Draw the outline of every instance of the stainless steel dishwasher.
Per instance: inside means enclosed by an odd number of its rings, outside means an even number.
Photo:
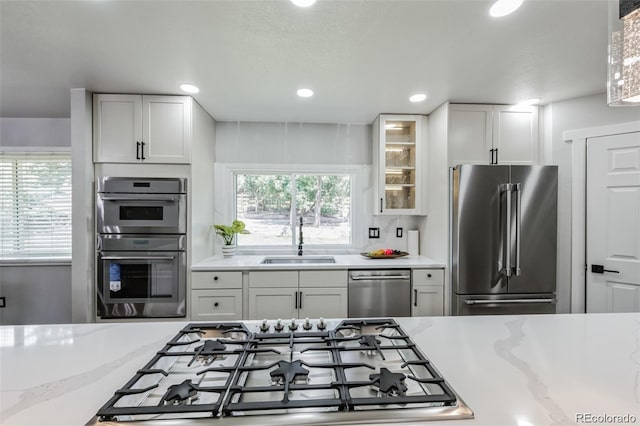
[[[410,298],[411,284],[411,269],[392,269],[390,270],[349,270],[348,299],[348,316],[352,318],[377,317],[387,316],[396,317],[411,316],[411,302]]]

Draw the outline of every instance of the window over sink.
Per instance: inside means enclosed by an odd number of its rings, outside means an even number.
[[[43,259],[69,259],[71,255],[71,205],[72,189],[71,182],[72,174],[70,152],[56,152],[52,153],[32,152],[25,153],[13,152],[0,153],[0,260]]]
[[[305,246],[348,246],[352,244],[352,174],[314,172],[310,173],[267,171],[234,172],[236,208],[236,217],[244,222],[252,234],[238,235],[238,247],[261,247],[281,248],[298,246],[299,218],[303,216],[303,240]]]

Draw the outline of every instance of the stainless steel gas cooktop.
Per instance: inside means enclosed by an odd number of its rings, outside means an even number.
[[[411,423],[429,420],[473,418],[473,414],[401,327],[392,319],[351,319],[339,321],[310,320],[289,322],[273,321],[254,322],[192,323],[184,328],[99,409],[96,416],[87,425],[121,425],[167,426],[174,425],[274,425],[295,424],[299,425]]]

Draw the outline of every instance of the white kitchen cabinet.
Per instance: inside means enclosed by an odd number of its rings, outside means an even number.
[[[242,289],[242,272],[238,271],[213,271],[209,272],[193,272],[191,275],[191,320],[198,320],[217,321],[220,320],[238,320],[243,318]]]
[[[373,124],[374,186],[374,213],[380,215],[426,215],[426,189],[425,178],[427,174],[425,169],[427,146],[423,139],[426,134],[426,117],[418,115],[380,115]]]
[[[534,165],[538,163],[539,139],[538,107],[519,107],[503,105],[449,104],[448,149],[449,166],[460,164],[497,164]]]
[[[348,305],[347,292],[347,288],[329,287],[306,288],[300,287],[299,294],[299,305],[298,318],[346,318]]]
[[[282,287],[268,288],[259,287],[257,288],[249,288],[249,319],[283,319],[298,318],[297,297],[298,294],[297,287],[293,288]]]
[[[414,269],[412,272],[412,297],[411,316],[442,316],[444,312],[444,295],[443,291],[444,285],[444,269]]]
[[[256,271],[249,272],[249,278],[248,319],[263,319],[320,318],[347,317],[347,270],[341,270],[315,271],[305,270],[298,271],[288,270],[286,271]]]
[[[242,290],[226,289],[220,290],[194,290],[191,294],[191,319],[199,321],[209,321],[238,320],[242,319]]]
[[[192,128],[192,99],[186,96],[128,95],[124,94],[95,94],[94,98],[94,163],[160,163],[187,164],[191,162]]]

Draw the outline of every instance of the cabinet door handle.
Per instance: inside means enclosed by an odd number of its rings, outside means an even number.
[[[417,307],[417,289],[414,289],[414,306]]]
[[[299,298],[299,309],[302,309],[302,300],[303,294],[300,290],[299,295],[300,293]]]
[[[497,165],[499,162],[498,148],[496,148],[495,151],[495,163],[493,163]]]
[[[296,290],[295,294],[294,309],[298,309],[298,293]]]
[[[145,160],[144,152],[144,148],[145,144],[144,142],[141,142],[141,159],[144,160]]]
[[[139,160],[140,160],[140,142],[136,142],[136,159]]]
[[[382,213],[383,211],[383,198],[380,198],[380,208],[379,212]]]

